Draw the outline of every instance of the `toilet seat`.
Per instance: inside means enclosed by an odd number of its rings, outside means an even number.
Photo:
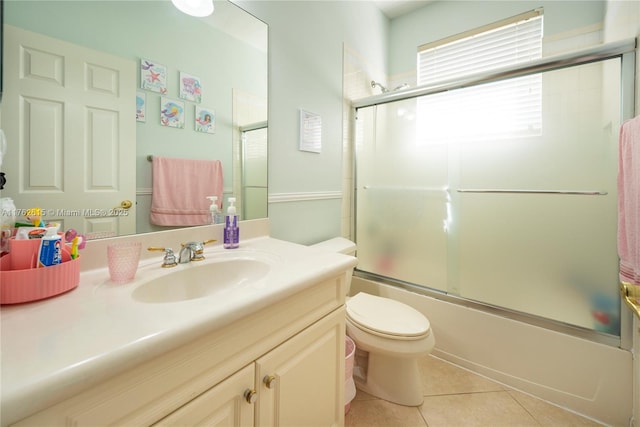
[[[401,302],[364,293],[359,293],[347,301],[346,306],[347,318],[357,327],[374,335],[399,340],[416,340],[421,339],[430,334],[430,322],[423,314],[411,307]]]

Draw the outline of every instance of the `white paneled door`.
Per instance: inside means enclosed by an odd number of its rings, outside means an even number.
[[[1,106],[1,125],[7,137],[8,149],[2,165],[8,181],[2,195],[14,198],[18,210],[34,207],[42,208],[45,221],[58,221],[65,229],[74,228],[83,233],[96,232],[114,232],[119,235],[135,233],[135,185],[136,125],[135,118],[136,62],[7,25],[5,29],[5,90]]]

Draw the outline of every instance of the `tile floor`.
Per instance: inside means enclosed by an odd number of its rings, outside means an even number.
[[[358,390],[345,419],[345,427],[500,427],[529,426],[541,427],[602,426],[600,424],[520,392],[514,390],[432,356],[427,356],[423,361],[422,368],[425,399],[421,407],[409,407],[393,404],[374,397]]]

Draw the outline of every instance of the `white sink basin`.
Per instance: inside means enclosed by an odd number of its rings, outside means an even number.
[[[164,303],[184,301],[201,298],[220,293],[251,283],[265,276],[270,271],[270,266],[265,262],[249,259],[233,259],[216,262],[211,262],[204,264],[193,262],[175,267],[171,269],[167,269],[165,274],[141,284],[132,292],[132,298],[137,301],[148,303]]]

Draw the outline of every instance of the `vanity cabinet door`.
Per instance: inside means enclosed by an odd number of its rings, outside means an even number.
[[[301,332],[256,361],[256,385],[259,389],[259,398],[256,404],[256,427],[279,426],[304,427],[319,426],[344,426],[344,365],[345,315],[343,306]]]
[[[220,426],[249,427],[253,426],[255,403],[250,403],[247,399],[247,392],[252,390],[255,394],[254,385],[255,370],[253,364],[251,364],[197,397],[157,423],[153,426]]]

